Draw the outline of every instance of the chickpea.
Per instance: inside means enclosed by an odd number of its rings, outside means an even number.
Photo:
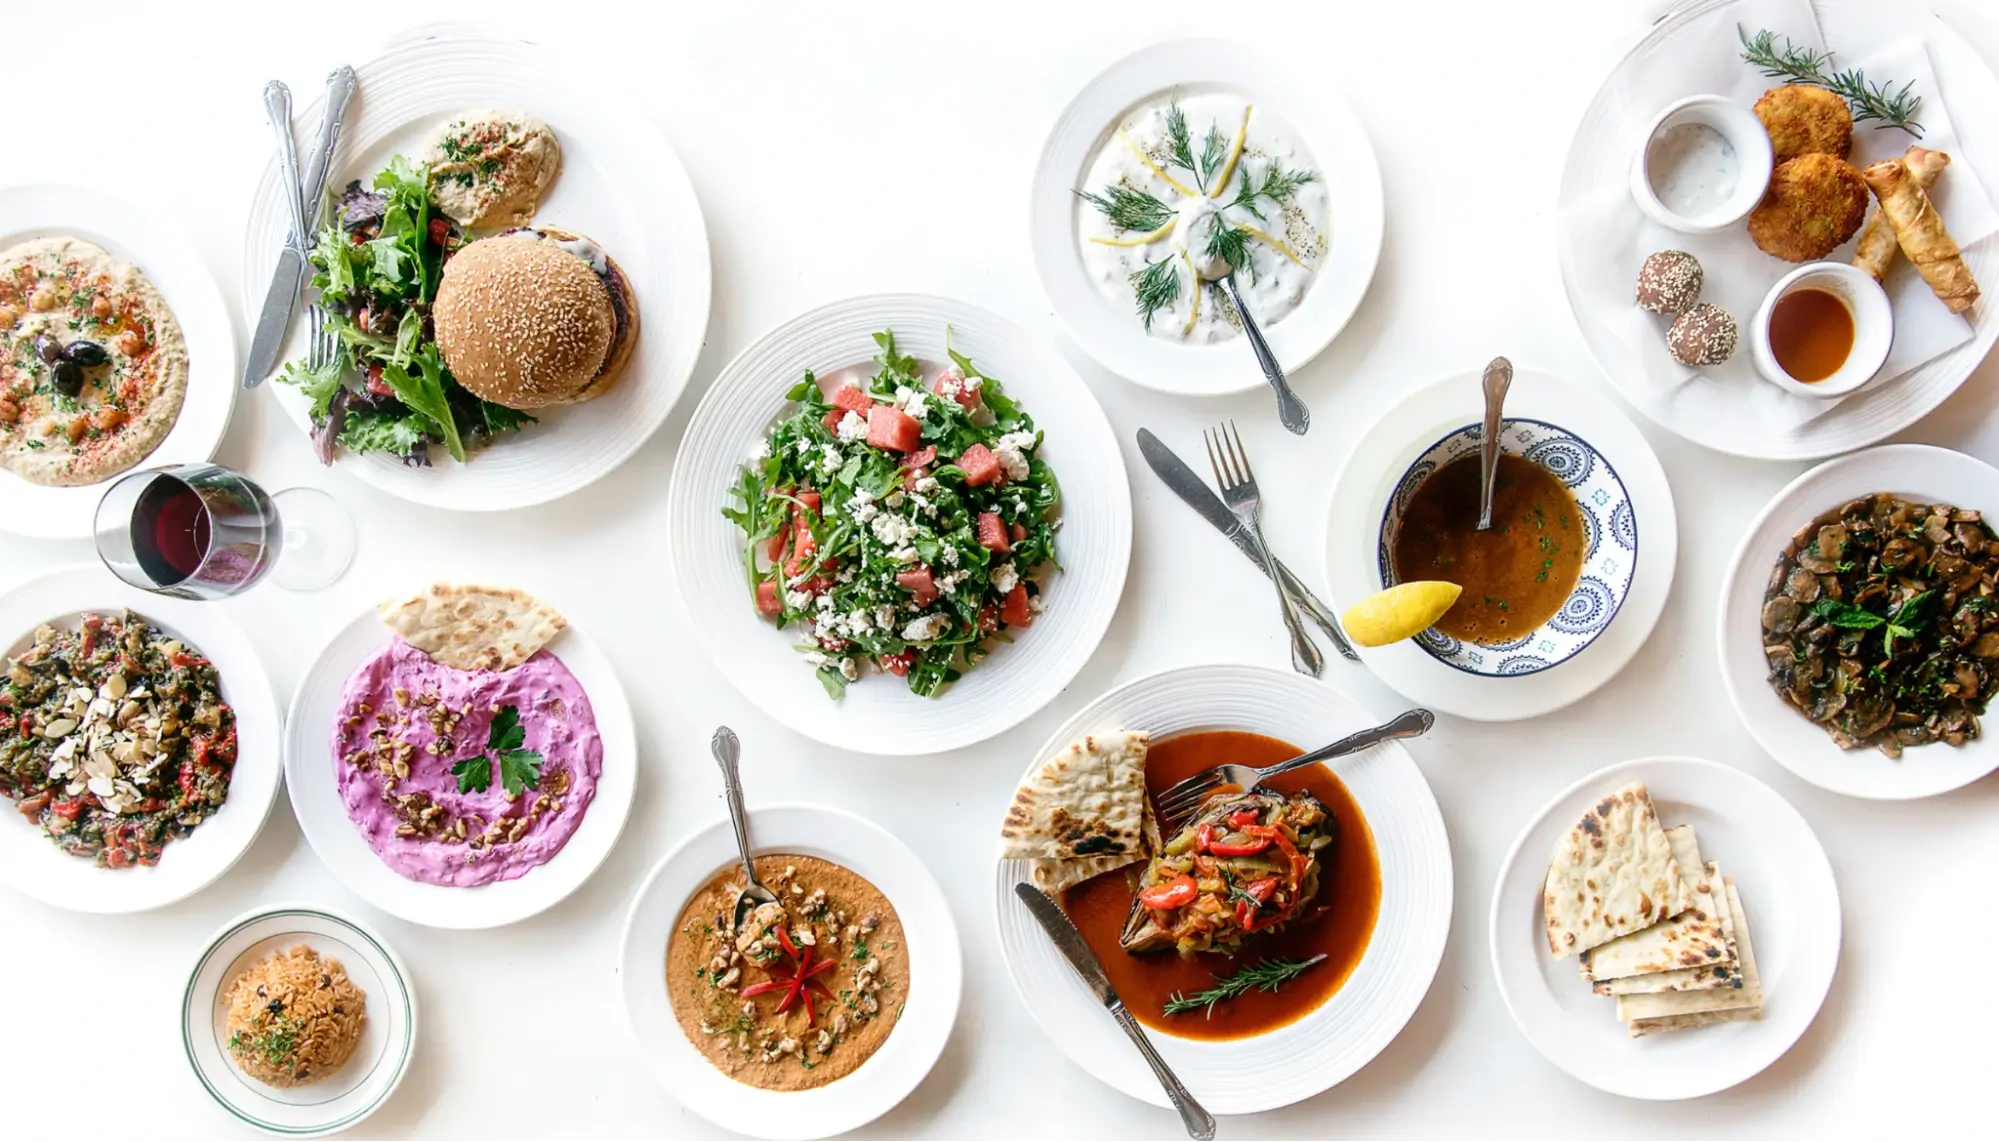
[[[18,322],[20,315],[19,311],[11,305],[0,305],[0,330],[9,329]]]
[[[78,417],[66,426],[66,435],[72,444],[76,443],[82,439],[90,426],[89,417]]]
[[[20,408],[11,400],[0,396],[0,424],[13,424],[17,422],[20,414]]]
[[[30,307],[37,312],[46,312],[54,309],[57,304],[57,296],[54,290],[46,285],[37,288],[30,297]]]
[[[147,340],[143,332],[137,329],[129,329],[119,335],[117,339],[117,346],[120,352],[128,357],[136,357],[144,353],[147,347]]]
[[[107,405],[99,408],[95,415],[95,425],[101,431],[109,431],[118,427],[127,421],[128,415],[124,410]]]
[[[108,298],[102,294],[98,294],[92,299],[91,310],[94,317],[101,321],[109,317],[112,312],[112,305]]]

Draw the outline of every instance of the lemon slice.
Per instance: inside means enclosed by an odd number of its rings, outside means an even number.
[[[1435,623],[1453,606],[1463,590],[1459,584],[1441,581],[1414,581],[1396,585],[1363,599],[1345,613],[1342,624],[1350,640],[1367,647],[1380,647],[1411,638]]]

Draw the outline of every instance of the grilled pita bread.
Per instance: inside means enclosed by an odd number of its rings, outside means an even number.
[[[1732,917],[1744,984],[1739,988],[1618,996],[1618,1017],[1628,1022],[1630,1032],[1634,1037],[1658,1031],[1678,1029],[1740,1019],[1760,1018],[1763,995],[1750,941],[1748,925],[1732,878],[1724,877],[1725,893]],[[1715,1016],[1738,1011],[1745,1014],[1699,1020],[1689,1018],[1702,1015]]]
[[[1729,918],[1717,871],[1701,861],[1692,826],[1681,825],[1665,831],[1678,867],[1689,877],[1690,905],[1685,911],[1661,923],[1580,953],[1584,978],[1599,981],[1734,963],[1734,954],[1728,938]]]
[[[1634,782],[1598,800],[1558,844],[1551,863],[1544,892],[1545,932],[1550,955],[1559,958],[1589,950],[1629,933],[1639,931],[1686,910],[1692,900],[1644,782]]]
[[[461,670],[507,670],[524,663],[567,627],[565,618],[527,593],[512,588],[436,583],[417,595],[384,603],[378,609],[383,621],[404,639],[442,665]]]
[[[1113,868],[1145,857],[1145,819],[1148,811],[1145,769],[1150,736],[1136,730],[1091,735],[1063,749],[1017,792],[1001,829],[1003,859],[1070,861],[1094,857],[1117,857]]]
[[[1029,860],[1029,874],[1031,883],[1053,898],[1068,888],[1102,874],[1146,860],[1160,848],[1160,838],[1155,817],[1148,797],[1144,805],[1143,828],[1145,851],[1137,854],[1115,854],[1064,860],[1038,858]]]

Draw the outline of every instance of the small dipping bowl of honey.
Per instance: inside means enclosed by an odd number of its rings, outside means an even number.
[[[1786,390],[1808,397],[1827,399],[1851,393],[1872,379],[1885,361],[1893,341],[1893,315],[1889,300],[1879,283],[1862,270],[1843,263],[1822,262],[1805,265],[1783,277],[1768,294],[1750,326],[1750,347],[1756,368],[1764,378]]]

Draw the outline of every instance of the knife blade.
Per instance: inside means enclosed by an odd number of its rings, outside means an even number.
[[[1154,473],[1184,502],[1231,541],[1238,550],[1267,575],[1272,574],[1241,524],[1203,480],[1161,440],[1147,429],[1139,428],[1137,437],[1141,452]],[[1282,562],[1273,558],[1276,574],[1298,608],[1332,639],[1338,652],[1347,659],[1358,661],[1358,656],[1341,631],[1329,608],[1310,591]]]
[[[1181,1117],[1189,1136],[1199,1142],[1207,1142],[1215,1136],[1215,1119],[1191,1096],[1159,1054],[1135,1019],[1117,995],[1103,967],[1073,923],[1049,897],[1027,882],[1016,883],[1015,891],[1033,917],[1089,989],[1109,1011],[1145,1059]]]
[[[258,318],[243,379],[244,388],[255,388],[275,367],[301,292],[304,275],[304,211],[295,144],[292,135],[290,91],[281,81],[267,83],[264,94],[268,120],[279,138],[279,190],[290,216],[291,228],[279,256],[272,283]]]

